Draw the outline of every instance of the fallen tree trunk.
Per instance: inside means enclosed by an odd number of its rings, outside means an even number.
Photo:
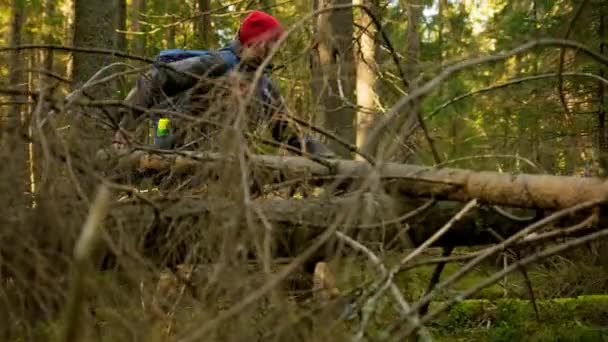
[[[386,163],[376,169],[366,162],[346,160],[328,160],[329,167],[303,157],[285,157],[265,155],[250,155],[248,161],[252,170],[257,173],[271,171],[289,179],[296,177],[323,177],[332,176],[344,182],[350,182],[374,175],[380,178],[390,193],[414,197],[432,197],[439,200],[466,201],[475,198],[482,203],[524,208],[556,209],[565,208],[582,202],[599,199],[608,199],[608,181],[598,178],[588,178],[569,176],[521,174],[517,175],[506,173],[448,168],[439,169],[431,167],[393,163]],[[186,152],[179,155],[166,155],[160,156],[139,152],[120,157],[116,168],[123,171],[142,170],[158,172],[170,170],[175,173],[187,173],[202,167],[209,170],[219,166],[224,167],[234,159],[215,153],[196,153]]]
[[[425,200],[399,199],[389,196],[366,196],[360,197],[350,196],[346,198],[324,199],[264,199],[253,201],[250,207],[251,212],[255,213],[253,221],[248,221],[240,204],[223,201],[198,199],[158,200],[153,202],[163,211],[156,214],[150,206],[137,202],[119,206],[112,214],[115,218],[114,226],[120,223],[130,229],[116,229],[121,233],[109,235],[136,238],[130,243],[119,248],[128,251],[142,245],[149,257],[160,258],[159,263],[179,264],[187,254],[195,250],[195,245],[212,241],[225,241],[227,235],[235,233],[235,245],[238,238],[248,243],[257,239],[266,232],[270,231],[275,257],[294,256],[300,253],[323,231],[335,223],[340,230],[364,243],[382,245],[384,249],[401,249],[420,245],[446,223],[463,205],[458,202],[440,202],[430,206]],[[528,224],[513,221],[482,205],[471,211],[455,222],[451,229],[433,245],[438,246],[469,246],[499,243],[489,228],[506,239]],[[587,210],[560,223],[569,224],[581,218],[589,217],[591,211]],[[578,232],[587,233],[594,222],[588,221],[588,230]],[[519,244],[526,246],[531,243],[524,240]],[[221,251],[215,250],[212,255],[220,255]],[[115,241],[113,245],[118,246],[121,242]],[[137,238],[147,240],[143,244]]]

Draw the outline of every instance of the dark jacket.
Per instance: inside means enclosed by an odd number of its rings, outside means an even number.
[[[239,56],[241,47],[238,41],[234,41],[208,55],[189,58],[163,65],[157,65],[137,80],[136,86],[127,97],[127,102],[131,105],[144,108],[166,109],[204,118],[208,121],[231,123],[226,121],[234,109],[234,93],[230,94],[230,87],[222,87],[221,80],[226,81],[226,76],[233,70],[238,71],[239,79],[245,82],[251,82],[257,69],[257,65],[242,63]],[[274,139],[300,149],[300,141],[306,141],[306,150],[311,153],[323,155],[333,154],[321,144],[310,138],[305,136],[300,139],[293,128],[277,115],[285,111],[285,104],[276,86],[265,70],[257,85],[255,101],[246,110],[250,130],[256,130],[262,125],[268,126]],[[202,136],[211,136],[212,126],[201,124],[190,137],[184,130],[185,125],[192,129],[192,122],[186,123],[176,118],[171,118],[172,124],[171,146],[164,144],[163,148],[180,146]],[[137,118],[144,113],[134,110],[122,117],[120,126],[132,132]]]

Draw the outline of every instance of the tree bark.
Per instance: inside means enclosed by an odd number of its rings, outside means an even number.
[[[107,3],[102,1],[74,0],[75,15],[73,45],[79,47],[91,47],[112,49],[114,44],[116,17],[116,7],[114,2]],[[80,86],[98,71],[103,66],[111,63],[112,57],[105,55],[101,55],[81,53],[74,53],[73,83],[75,87]]]
[[[358,38],[358,50],[356,54],[357,71],[356,92],[357,104],[359,108],[357,116],[356,146],[361,148],[367,137],[367,132],[373,121],[376,108],[376,74],[375,70],[376,64],[376,41],[377,29],[370,16],[365,11],[361,10],[357,21],[360,28],[357,33]],[[355,0],[353,4],[365,6],[374,12],[377,7],[377,3],[372,0]]]
[[[166,30],[166,39],[167,43],[165,48],[172,49],[176,47],[176,26],[171,24]],[[177,13],[176,7],[176,3],[172,2],[165,2],[164,5],[165,14],[169,19],[169,23],[174,22],[175,17],[175,13]]]
[[[45,44],[53,44],[57,43],[57,42],[52,33],[53,27],[53,21],[56,14],[56,1],[52,0],[44,0],[43,11],[44,9],[43,20],[42,39]],[[42,50],[42,61],[44,70],[51,72],[53,71],[54,63],[54,55],[52,49]],[[47,85],[48,83],[52,81],[52,78],[41,74],[40,79],[41,84]]]
[[[601,174],[605,176],[608,172],[608,128],[606,122],[605,86],[602,82],[598,82],[598,129],[598,136],[597,140],[598,152],[601,170]],[[599,5],[599,16],[598,35],[600,39],[600,53],[606,54],[606,44],[604,40],[606,39],[606,32],[605,32],[608,19],[608,15],[606,15],[607,6],[605,2]],[[599,75],[604,78],[605,72],[605,67],[600,65]]]
[[[140,23],[140,16],[146,12],[146,0],[133,0],[131,4],[132,7],[131,12],[131,30],[135,35],[135,39],[133,39],[132,53],[139,56],[145,56],[146,46],[147,41],[145,31]]]
[[[109,221],[107,225],[111,235],[146,240],[143,255],[163,264],[180,264],[198,242],[213,239],[221,240],[228,232],[239,232],[237,244],[244,243],[249,249],[254,250],[253,242],[261,238],[265,231],[271,230],[271,248],[273,257],[293,257],[304,251],[316,237],[333,225],[342,232],[359,240],[372,241],[386,249],[401,249],[419,246],[448,222],[462,207],[462,203],[444,202],[420,210],[426,201],[403,199],[396,199],[385,196],[369,196],[359,198],[353,197],[324,199],[261,199],[250,202],[249,209],[256,214],[254,219],[248,221],[242,213],[243,208],[237,203],[227,201],[194,199],[176,200],[159,199],[153,202],[162,210],[161,218],[155,214],[149,205],[119,204],[114,206],[115,222]],[[525,227],[526,223],[512,221],[486,208],[481,207],[472,210],[456,221],[446,233],[430,246],[437,247],[454,246],[465,247],[499,243],[489,228],[506,239]],[[313,257],[316,261],[326,258],[340,249],[335,248],[336,239],[330,239],[326,244],[327,248],[322,249]],[[522,247],[548,240],[529,234],[516,244]],[[209,256],[189,254],[190,262],[196,263],[198,258],[204,259]],[[402,216],[415,211],[415,215],[404,221]],[[594,229],[590,226],[587,230],[577,231],[576,236]],[[343,219],[344,213],[350,218],[346,225]],[[122,229],[118,235],[112,233],[113,229]],[[571,224],[568,219],[559,224]],[[142,246],[141,241],[130,246]],[[584,217],[588,210],[576,218]],[[561,236],[557,235],[549,237],[554,239]],[[129,227],[128,231],[119,227]]]
[[[116,1],[116,10],[117,8],[116,16],[116,22],[115,27],[116,27],[114,47],[117,51],[127,52],[127,41],[125,31],[126,31],[127,11],[127,7],[126,0],[113,0]]]
[[[211,19],[209,13],[210,9],[211,9],[209,0],[198,0],[197,3],[200,16],[197,21],[197,40],[203,48],[211,48],[212,32],[211,23]]]
[[[22,31],[25,21],[25,1],[21,0],[12,0],[12,14],[9,37],[9,44],[12,46],[17,46],[21,44],[22,36]],[[23,72],[19,70],[22,64],[22,52],[18,50],[10,51],[9,64],[9,75],[8,80],[11,86],[24,90],[25,86],[23,75]],[[17,104],[10,105],[8,124],[11,130],[19,131],[22,129],[21,116],[21,105]],[[18,95],[14,95],[11,100],[11,101],[16,103],[24,101],[23,96]]]
[[[313,94],[319,99],[323,114],[321,122],[326,129],[341,137],[349,143],[354,144],[356,139],[355,122],[354,96],[355,76],[354,54],[352,48],[353,26],[353,17],[352,8],[326,12],[318,16],[315,27],[316,41],[316,47],[312,57],[313,81]],[[350,4],[351,0],[316,0],[314,4],[316,10],[336,5]],[[351,158],[350,152],[342,146],[334,142],[330,142],[329,146],[339,155],[345,158]]]
[[[28,99],[22,95],[15,95],[10,97],[13,103],[9,108],[6,124],[7,126],[0,138],[1,145],[6,147],[4,153],[8,153],[5,157],[9,162],[5,163],[1,173],[4,180],[1,186],[9,201],[6,205],[10,208],[23,208],[29,204],[26,194],[29,190],[27,157],[28,153],[26,142],[21,138],[24,134],[26,128],[24,124],[23,111],[26,105],[20,104]],[[9,46],[19,46],[22,42],[22,29],[25,23],[25,0],[13,0],[9,36]],[[24,62],[25,56],[22,52],[15,50],[9,54],[9,70],[8,81],[11,86],[18,90],[27,91],[27,82],[24,76],[22,69],[27,67]]]
[[[74,0],[74,11],[75,15],[73,45],[79,47],[113,49],[115,41],[116,9],[116,1],[106,2],[102,1]],[[106,144],[108,139],[96,116],[106,115],[101,112],[90,111],[86,114],[90,114],[93,118],[86,116],[81,112],[76,112],[71,118],[68,144],[81,163],[90,163],[90,159],[94,154],[96,149]],[[75,52],[73,59],[72,86],[74,91],[79,88],[102,68],[113,62],[113,56]],[[87,89],[83,94],[87,97],[93,99],[108,97],[115,93],[115,83]],[[81,179],[81,196],[87,199],[94,194],[97,181],[91,174]]]
[[[419,24],[422,13],[422,3],[418,0],[403,0],[404,6],[406,10],[407,16],[406,51],[405,53],[406,59],[404,67],[404,74],[408,84],[408,93],[412,92],[418,87],[417,80],[420,73],[419,63],[420,57],[420,43]],[[417,124],[421,117],[420,112],[420,98],[411,102],[407,109],[408,115],[405,123],[405,127],[409,132],[409,128]],[[397,137],[388,135],[388,140],[399,139],[404,139],[403,144],[412,144],[412,136],[402,136],[402,134],[398,134]],[[381,158],[390,157],[380,154]]]

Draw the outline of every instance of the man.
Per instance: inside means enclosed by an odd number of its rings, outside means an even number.
[[[154,119],[155,127],[155,147],[165,149],[196,147],[204,140],[213,140],[210,133],[213,129],[209,122],[219,123],[214,129],[222,124],[229,125],[235,123],[228,118],[234,116],[235,107],[234,103],[242,93],[238,93],[239,84],[247,86],[252,84],[253,76],[262,62],[270,53],[283,32],[281,25],[277,19],[266,13],[259,11],[253,11],[244,20],[239,29],[237,39],[218,50],[209,53],[156,66],[138,80],[136,86],[127,97],[126,101],[132,106],[144,109],[157,107],[197,117],[205,117],[205,122],[201,123],[185,122],[174,117],[156,115]],[[273,139],[309,153],[324,157],[330,157],[334,154],[320,143],[307,136],[300,139],[286,122],[278,116],[285,111],[286,107],[276,87],[265,70],[257,84],[252,105],[248,105],[246,113],[250,131],[261,125],[269,125]],[[137,118],[143,113],[137,110],[132,110],[122,117],[119,129],[114,136],[113,145],[119,149],[127,144]],[[235,70],[238,76],[230,78],[225,76],[234,74]],[[215,81],[224,79],[223,83]],[[215,117],[209,114],[214,111]]]

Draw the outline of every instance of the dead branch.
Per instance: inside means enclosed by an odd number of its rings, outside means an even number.
[[[374,285],[375,289],[372,296],[367,300],[363,306],[364,314],[365,312],[363,323],[360,329],[360,334],[361,336],[369,319],[369,316],[374,309],[378,300],[382,295],[390,286],[393,282],[394,276],[398,273],[400,268],[419,255],[428,247],[431,245],[449,230],[458,221],[477,205],[477,200],[472,200],[445,224],[421,244],[413,251],[405,256],[400,262],[389,271],[384,273],[382,281]],[[417,318],[416,311],[410,309],[406,316],[411,316]]]
[[[366,255],[378,268],[382,277],[386,276],[388,272],[381,259],[376,256],[371,250],[359,242],[351,238],[347,235],[341,232],[337,231],[336,236],[354,249],[359,251]],[[409,311],[410,305],[406,302],[397,286],[389,279],[390,292],[397,303],[402,313]],[[370,310],[364,311],[364,316],[359,330],[355,337],[356,340],[360,340],[363,338],[366,326],[371,314]],[[422,327],[420,336],[423,341],[431,341],[430,336],[428,331]],[[418,315],[412,315],[404,317],[409,320],[411,324],[418,325]]]

